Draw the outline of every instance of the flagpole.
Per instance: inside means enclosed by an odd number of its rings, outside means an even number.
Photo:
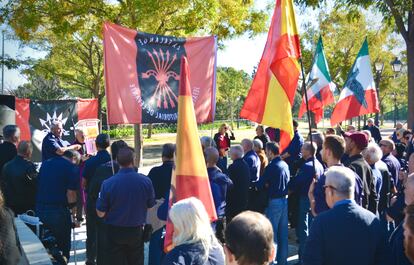
[[[312,147],[313,148],[314,147],[313,145],[312,132],[310,115],[308,98],[306,86],[306,82],[305,75],[304,67],[302,57],[299,58],[299,59],[301,67],[302,77],[303,80],[302,85],[302,89],[304,94],[306,107],[308,123],[309,131],[309,136]],[[316,177],[315,158],[315,156],[314,155],[312,162],[312,164],[315,176],[313,177]],[[315,153],[316,151],[318,149],[315,149]]]

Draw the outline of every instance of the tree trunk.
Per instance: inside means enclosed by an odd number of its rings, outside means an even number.
[[[148,124],[148,128],[147,126],[148,130],[147,137],[149,140],[152,136],[152,132],[153,126],[152,124]]]
[[[413,129],[414,127],[414,40],[410,40],[412,41],[407,41],[407,58],[408,90],[408,114],[407,121],[408,125],[407,128],[409,128]]]
[[[142,124],[134,124],[134,141],[135,159],[135,163],[138,168],[142,166],[143,164],[143,145],[142,128]]]

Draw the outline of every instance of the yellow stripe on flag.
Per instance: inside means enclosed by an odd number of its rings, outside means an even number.
[[[271,78],[269,84],[267,97],[265,107],[262,123],[275,128],[279,128],[289,133],[292,139],[293,135],[292,112],[292,107],[284,89],[282,87],[276,78],[272,73]]]
[[[281,35],[287,34],[291,36],[298,35],[297,25],[296,24],[295,13],[292,0],[282,0],[281,6],[282,12],[281,10],[282,17],[281,22]]]

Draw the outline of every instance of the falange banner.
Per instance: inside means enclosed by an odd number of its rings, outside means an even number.
[[[104,39],[105,77],[108,115],[109,124],[173,123],[177,123],[178,90],[180,81],[180,63],[183,56],[187,57],[190,75],[191,92],[198,124],[214,120],[215,108],[216,61],[217,41],[215,36],[204,37],[182,38],[150,34],[136,31],[111,23],[105,23],[103,31]]]

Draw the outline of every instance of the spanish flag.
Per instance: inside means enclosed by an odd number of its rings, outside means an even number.
[[[181,62],[181,71],[178,102],[178,113],[176,147],[175,167],[172,173],[171,186],[169,200],[169,208],[176,202],[183,199],[191,197],[195,197],[202,201],[209,215],[211,221],[215,221],[217,217],[204,158],[199,138],[191,91],[188,64],[186,57],[182,57]],[[166,252],[170,251],[174,247],[172,244],[173,226],[169,218],[167,219],[166,234],[164,245]]]
[[[292,108],[300,71],[300,67],[298,60],[301,56],[298,32],[296,24],[295,14],[293,4],[293,0],[277,0],[269,31],[266,45],[253,82],[240,114],[241,117],[265,125],[280,129],[281,133],[280,144],[282,150],[286,148],[290,142],[293,136],[292,113]]]

